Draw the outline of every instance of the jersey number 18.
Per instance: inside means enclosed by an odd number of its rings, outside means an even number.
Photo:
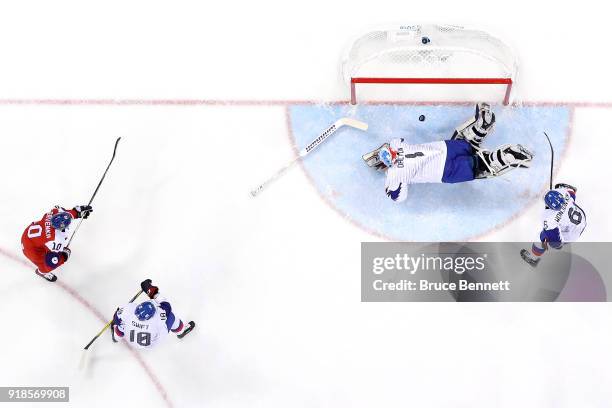
[[[130,333],[129,341],[133,343],[134,342],[135,342],[140,345],[145,347],[150,345],[151,343],[151,334],[147,332],[144,332],[140,331],[136,333],[135,330],[131,330]]]

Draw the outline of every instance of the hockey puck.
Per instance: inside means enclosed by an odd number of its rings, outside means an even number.
[[[425,119],[425,115],[420,115],[418,119],[419,121],[423,122]]]
[[[426,45],[427,44],[431,41],[430,40],[428,37],[422,37],[422,44]]]

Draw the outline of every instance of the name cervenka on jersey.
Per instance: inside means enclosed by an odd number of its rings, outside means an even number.
[[[44,222],[45,228],[45,235],[47,239],[50,239],[51,237],[51,219],[52,215],[51,213],[47,213],[45,219],[45,224]]]

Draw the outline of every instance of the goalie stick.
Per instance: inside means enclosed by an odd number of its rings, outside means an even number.
[[[543,132],[547,140],[550,147],[551,155],[550,170],[549,189],[552,190],[553,186],[553,180],[554,158],[554,149],[552,145],[551,141],[547,133]],[[539,263],[540,259],[534,259],[530,257],[528,249],[521,249],[520,254],[521,258],[528,264],[533,268],[537,267],[538,263]]]
[[[300,151],[297,157],[285,166],[280,169],[272,176],[250,192],[251,196],[255,197],[270,184],[279,178],[296,163],[302,158],[311,152],[339,129],[344,126],[347,126],[365,131],[367,130],[368,126],[366,123],[350,118],[345,117],[337,120],[304,148]]]
[[[118,145],[121,137],[117,138],[115,143],[112,157],[109,163],[92,196],[89,201],[88,206],[90,206],[94,199],[110,167],[113,162],[116,155]],[[81,224],[84,219],[81,218],[67,244],[66,247],[69,247]]]

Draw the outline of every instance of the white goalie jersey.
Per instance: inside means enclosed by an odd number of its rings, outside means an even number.
[[[408,185],[414,183],[441,183],[443,175],[447,153],[447,144],[443,141],[420,144],[409,144],[404,142],[404,139],[397,138],[390,141],[389,145],[393,150],[397,151],[397,161],[395,165],[387,170],[385,182],[385,193],[393,200],[399,202],[406,200],[408,193]]]

